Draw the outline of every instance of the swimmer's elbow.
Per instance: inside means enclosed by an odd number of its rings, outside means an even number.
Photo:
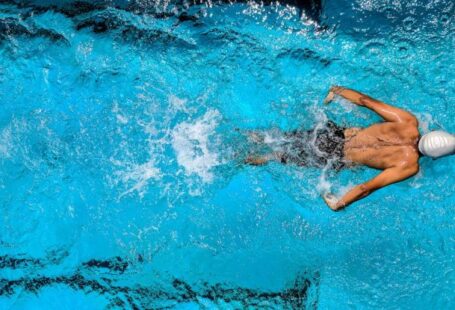
[[[404,118],[404,122],[406,122],[408,124],[413,126],[418,127],[418,119],[411,113],[407,112],[405,117]]]
[[[419,172],[420,168],[419,170],[419,165],[417,164],[410,166],[407,168],[407,171],[408,177],[411,177],[415,175]]]
[[[360,186],[359,184],[359,188],[361,192],[362,193],[366,193],[371,192],[371,190],[367,184],[361,184]]]
[[[362,184],[358,186],[360,194],[360,198],[363,198],[371,194],[371,191],[372,193],[374,189],[369,186],[367,185],[369,184]]]

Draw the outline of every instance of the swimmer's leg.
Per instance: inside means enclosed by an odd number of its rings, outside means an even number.
[[[249,131],[248,133],[247,131],[248,140],[251,142],[258,144],[260,144],[264,143],[264,135],[262,132],[254,131]]]
[[[249,156],[245,159],[244,163],[251,165],[258,166],[266,164],[270,161],[276,161],[283,162],[283,154],[279,152],[274,152],[265,155],[259,156]]]

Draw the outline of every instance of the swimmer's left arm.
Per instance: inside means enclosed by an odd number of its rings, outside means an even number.
[[[417,125],[417,119],[412,113],[385,103],[379,100],[372,98],[367,95],[352,89],[347,88],[339,86],[334,86],[330,88],[329,93],[324,101],[327,104],[334,100],[336,94],[337,95],[348,100],[353,103],[360,106],[365,107],[373,111],[379,115],[387,121],[391,122],[410,123]]]
[[[388,168],[374,178],[369,181],[359,185],[355,187],[345,194],[342,198],[337,201],[327,195],[324,196],[324,199],[330,208],[335,211],[341,210],[356,201],[366,197],[375,191],[379,189],[394,183],[399,182],[408,178],[414,175],[418,172],[419,168],[417,164],[413,165]]]

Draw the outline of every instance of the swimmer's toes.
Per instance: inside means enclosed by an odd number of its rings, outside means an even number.
[[[252,156],[248,156],[245,160],[244,163],[247,164],[257,166],[265,164],[268,161],[265,158]]]

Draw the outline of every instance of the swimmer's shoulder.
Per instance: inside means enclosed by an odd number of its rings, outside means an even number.
[[[405,145],[407,146],[403,146],[403,148],[401,156],[401,165],[405,168],[410,171],[413,171],[413,174],[416,174],[419,170],[419,162],[420,154],[416,146],[410,145]]]

